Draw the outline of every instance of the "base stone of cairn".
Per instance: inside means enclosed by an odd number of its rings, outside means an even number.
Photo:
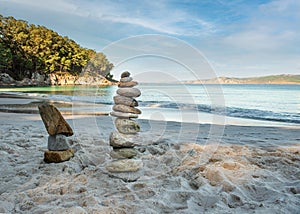
[[[48,140],[48,151],[45,151],[44,156],[44,161],[47,163],[56,163],[63,162],[68,160],[74,156],[74,150],[70,148],[67,137],[73,135],[73,130],[65,120],[61,114],[56,107],[48,103],[44,103],[38,106],[40,114],[47,131],[49,135]]]
[[[140,125],[133,119],[138,117],[141,112],[138,108],[137,110],[138,102],[134,99],[140,96],[141,94],[140,90],[134,87],[139,84],[133,80],[130,76],[130,72],[122,72],[120,81],[118,85],[119,89],[116,91],[117,95],[113,97],[114,101],[113,111],[109,115],[116,117],[114,123],[117,131],[111,133],[109,140],[110,144],[113,148],[110,154],[113,160],[105,166],[107,170],[112,173],[120,173],[117,175],[127,175],[123,173],[135,173],[139,171],[143,166],[143,162],[137,158],[138,152],[134,147],[138,144],[137,139],[139,139],[138,133],[140,132]],[[138,177],[133,175],[136,179]]]

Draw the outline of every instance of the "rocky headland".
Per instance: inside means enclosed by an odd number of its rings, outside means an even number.
[[[258,77],[241,78],[229,77],[219,77],[211,79],[196,80],[186,81],[183,83],[188,84],[300,84],[300,75],[283,74],[281,75],[274,75]]]
[[[100,86],[107,85],[116,85],[117,81],[113,80],[109,80],[103,76],[99,74],[86,72],[82,74],[78,75],[73,75],[68,72],[57,72],[49,74],[41,74],[36,72],[31,75],[31,78],[25,78],[22,80],[18,81],[14,79],[8,74],[4,73],[0,73],[0,87],[7,87],[30,86],[43,86],[58,85],[56,86],[65,85],[102,85]]]

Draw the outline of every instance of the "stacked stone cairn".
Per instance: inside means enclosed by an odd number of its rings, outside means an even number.
[[[48,133],[49,134],[48,139],[48,150],[44,154],[44,161],[47,163],[57,163],[69,160],[70,158],[74,156],[74,151],[70,147],[67,137],[71,136],[73,135],[73,131],[56,107],[48,103],[44,103],[38,106],[41,117]]]
[[[137,118],[141,111],[137,109],[138,103],[135,98],[140,96],[141,94],[140,90],[134,87],[139,84],[130,77],[130,72],[126,71],[121,74],[121,78],[118,85],[117,95],[113,97],[114,101],[113,111],[109,115],[116,117],[114,123],[117,131],[111,133],[110,138],[110,145],[114,148],[110,154],[110,155],[114,160],[106,165],[106,169],[110,172],[121,173],[131,172],[135,172],[139,170],[142,166],[142,161],[135,158],[138,153],[135,147],[138,137],[138,132],[140,132],[140,126],[133,118]]]

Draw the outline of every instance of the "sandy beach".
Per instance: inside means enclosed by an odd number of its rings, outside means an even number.
[[[181,123],[177,122],[139,120],[142,129],[138,158],[143,161],[143,169],[136,173],[120,173],[114,175],[105,170],[105,166],[111,159],[109,153],[112,149],[109,145],[109,134],[114,130],[113,121],[110,116],[64,115],[76,134],[68,140],[76,152],[74,157],[69,161],[56,164],[48,164],[43,161],[43,155],[47,147],[47,139],[48,135],[39,114],[9,113],[0,113],[1,166],[0,173],[0,213],[300,213],[300,143],[299,127],[275,127],[227,125],[219,142],[214,142],[215,136],[209,134],[210,124]]]

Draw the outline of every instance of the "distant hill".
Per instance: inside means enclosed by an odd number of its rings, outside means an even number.
[[[199,80],[191,81],[187,81],[184,83],[189,84],[300,84],[300,75],[281,74],[283,75],[274,75],[258,77],[242,78],[221,77],[210,79]]]

